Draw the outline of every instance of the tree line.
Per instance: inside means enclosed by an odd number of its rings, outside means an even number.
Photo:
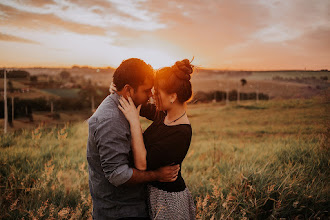
[[[192,101],[191,99],[191,103],[206,102],[215,101],[217,102],[226,101],[228,96],[228,101],[247,100],[269,100],[269,96],[268,94],[252,92],[253,93],[249,93],[239,92],[239,95],[236,89],[228,92],[224,91],[214,91],[206,92],[200,91],[195,94],[194,95]]]

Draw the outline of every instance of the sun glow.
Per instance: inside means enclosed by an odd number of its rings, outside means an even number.
[[[110,37],[90,35],[81,35],[76,33],[55,31],[55,34],[46,32],[36,31],[31,31],[23,29],[15,29],[19,36],[24,36],[28,39],[33,39],[39,44],[27,44],[23,42],[11,42],[11,45],[1,40],[0,44],[5,52],[0,54],[1,65],[6,66],[60,66],[85,65],[100,67],[111,66],[116,68],[123,60],[134,57],[142,59],[156,69],[167,66],[171,66],[178,60],[189,58],[182,50],[170,43],[163,40],[159,40],[147,38],[137,39],[126,45],[119,45]],[[18,56],[24,56],[24,54],[31,54],[18,63],[14,63]],[[3,29],[8,32],[13,31],[11,28]],[[13,44],[21,46],[13,48]]]
[[[175,60],[172,55],[171,55],[165,51],[154,48],[134,47],[136,48],[131,48],[130,51],[131,57],[135,57],[139,58],[143,60],[154,68],[156,69],[167,66],[170,66],[174,64]]]
[[[143,60],[154,68],[157,69],[167,66],[171,66],[178,60],[182,60],[188,56],[184,50],[180,48],[175,46],[169,42],[163,40],[159,40],[147,38],[141,38],[143,39],[138,39],[132,44],[127,46],[125,51],[122,51],[123,59],[128,59],[126,58],[134,57],[139,58]]]

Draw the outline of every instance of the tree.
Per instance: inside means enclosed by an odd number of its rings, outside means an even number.
[[[241,79],[241,85],[243,86],[247,84],[247,83],[246,79],[242,78],[244,79]]]
[[[61,73],[59,74],[62,80],[63,79],[69,79],[71,76],[70,72],[66,71],[61,71],[63,72],[59,72]]]
[[[14,89],[13,84],[11,80],[9,80],[8,83],[7,82],[9,92],[12,93],[14,92]]]
[[[81,90],[80,89],[79,95],[82,102],[85,102],[90,103],[92,113],[95,109],[95,97],[97,94],[97,89],[96,91],[95,87],[90,84],[91,85],[89,85],[85,87]]]
[[[10,78],[26,78],[30,77],[30,73],[26,71],[22,70],[11,70],[13,71],[9,71],[7,72],[7,76],[8,80]],[[4,78],[4,71],[0,71],[0,78]]]
[[[38,77],[36,76],[31,76],[30,79],[31,82],[37,82],[38,81]]]

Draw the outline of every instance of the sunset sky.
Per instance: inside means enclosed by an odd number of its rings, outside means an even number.
[[[173,64],[177,60],[195,57],[193,64],[206,68],[230,69],[268,70],[281,69],[330,69],[330,0],[325,0],[0,0],[0,67],[21,67],[44,66],[53,67],[79,65],[84,65],[104,67],[109,66],[116,67],[125,59],[132,57],[139,57],[157,68]]]

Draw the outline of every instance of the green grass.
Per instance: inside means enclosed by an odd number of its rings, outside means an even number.
[[[329,166],[329,141],[327,136],[330,122],[328,114],[329,103],[320,98],[301,100],[281,100],[256,103],[252,102],[243,102],[239,105],[235,104],[226,107],[219,103],[192,105],[188,105],[188,113],[193,129],[193,136],[190,149],[182,167],[182,174],[195,200],[197,207],[197,217],[201,219],[290,219],[327,218],[329,208],[329,184],[330,179]],[[0,150],[0,219],[57,219],[62,218],[83,219],[90,218],[92,205],[89,193],[86,155],[87,123],[77,123],[60,127],[26,130],[1,137]],[[151,122],[142,119],[142,127],[146,128]]]

